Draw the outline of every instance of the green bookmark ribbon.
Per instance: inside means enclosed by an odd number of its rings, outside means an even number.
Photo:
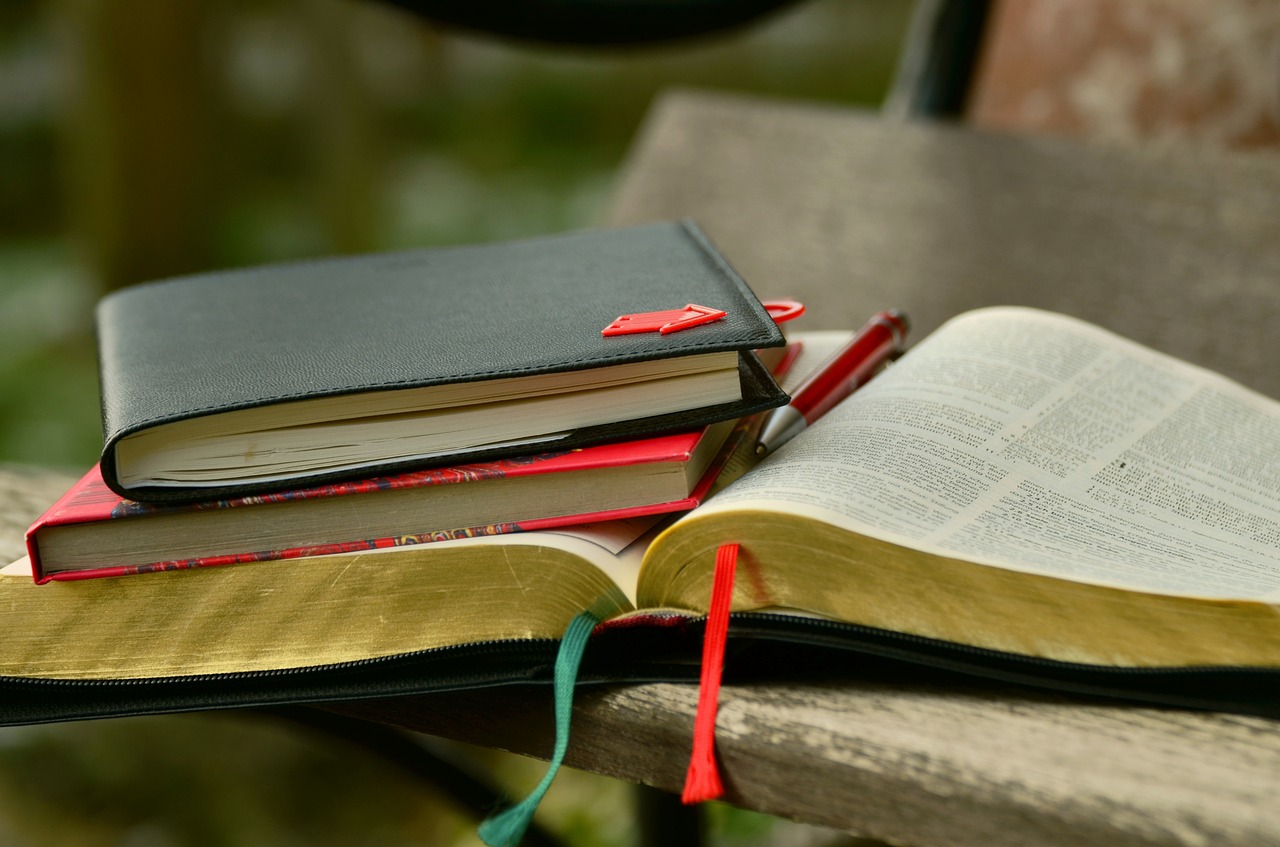
[[[541,800],[549,788],[567,753],[573,697],[579,669],[589,637],[600,619],[593,611],[587,611],[579,614],[570,622],[560,643],[555,663],[554,680],[555,746],[546,773],[541,781],[526,798],[519,803],[483,821],[476,832],[488,847],[517,847],[522,839]]]

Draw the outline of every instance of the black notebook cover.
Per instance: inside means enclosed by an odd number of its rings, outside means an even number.
[[[101,465],[105,482],[124,497],[145,500],[205,500],[291,486],[292,481],[194,488],[122,488],[116,472],[115,446],[122,437],[160,424],[222,412],[308,398],[538,374],[720,351],[740,351],[743,401],[580,430],[568,438],[523,445],[518,452],[561,449],[702,425],[781,405],[787,398],[749,351],[784,344],[780,331],[750,289],[691,222],[572,233],[521,241],[281,264],[179,278],[127,288],[104,298],[97,310],[104,445]],[[603,337],[600,330],[622,314],[681,308],[690,303],[727,311],[725,319],[665,335],[654,333]],[[500,448],[431,458],[431,465],[482,460],[514,451]],[[383,474],[422,464],[421,458],[359,468],[359,475]],[[353,475],[347,470],[305,476],[308,486]]]

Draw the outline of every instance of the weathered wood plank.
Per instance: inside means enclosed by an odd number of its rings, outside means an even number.
[[[841,684],[729,686],[723,691],[716,740],[731,803],[900,844],[957,845],[1052,845],[1263,844],[1280,842],[1280,805],[1275,803],[1280,765],[1280,731],[1265,719],[1102,704],[983,685],[936,686],[871,680]],[[569,765],[678,792],[684,779],[697,690],[688,686],[659,684],[582,692],[575,706]],[[340,712],[478,744],[544,757],[549,753],[550,699],[547,691],[523,689],[455,693],[340,706]]]
[[[984,305],[1019,304],[1043,307],[1082,317],[1172,354],[1212,368],[1273,396],[1280,396],[1280,337],[1273,331],[1280,316],[1280,154],[1224,154],[1202,149],[1091,147],[1056,139],[1003,136],[954,127],[887,122],[869,113],[684,91],[658,101],[630,156],[608,219],[615,224],[693,216],[761,296],[794,295],[813,306],[805,326],[840,328],[858,325],[872,312],[893,306],[909,312],[919,338],[958,312]]]

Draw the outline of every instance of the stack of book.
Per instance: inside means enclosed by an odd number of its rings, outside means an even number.
[[[1280,716],[1280,404],[1218,376],[1066,316],[1019,308],[984,309],[956,317],[761,463],[715,472],[739,420],[785,400],[752,351],[784,344],[776,325],[724,261],[689,225],[661,225],[504,245],[293,265],[143,286],[110,297],[99,312],[106,447],[100,467],[32,530],[44,583],[0,576],[0,674],[7,688],[0,720],[11,722],[231,705],[385,696],[459,686],[549,680],[562,634],[585,610],[601,620],[581,670],[586,680],[686,678],[709,605],[721,549],[739,550],[731,633],[741,657],[822,648],[1098,695]],[[600,335],[623,316],[682,308],[686,303],[726,311],[725,318],[667,334]],[[689,512],[643,536],[627,521],[602,521],[567,532],[505,530],[668,510]],[[277,561],[72,582],[72,576],[236,560],[243,555]],[[121,516],[76,523],[76,509]]]
[[[786,400],[753,351],[777,348],[783,337],[753,293],[690,222],[549,237],[521,242],[290,264],[170,280],[127,289],[102,301],[98,313],[105,446],[101,462],[40,519],[29,534],[30,557],[37,581],[75,579],[324,554],[686,510],[701,501],[733,444],[734,422]],[[665,315],[653,332],[627,331],[635,313]]]

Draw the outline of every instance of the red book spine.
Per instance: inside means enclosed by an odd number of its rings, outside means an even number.
[[[388,490],[458,484],[503,477],[514,477],[656,462],[687,460],[705,433],[705,429],[628,442],[601,445],[560,453],[551,453],[454,467],[430,469],[391,476],[193,505],[152,505],[122,499],[107,487],[96,465],[28,528],[25,539],[35,582],[64,581],[332,554],[483,535],[490,535],[669,512],[694,507],[701,497],[612,510],[482,526],[440,529],[391,537],[346,539],[325,544],[115,566],[48,572],[43,569],[38,537],[41,531],[55,526],[121,520],[142,520],[151,515],[185,511],[250,508],[267,503],[317,498],[358,497]]]

